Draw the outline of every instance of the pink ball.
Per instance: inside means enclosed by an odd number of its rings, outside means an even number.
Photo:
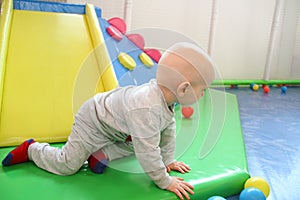
[[[181,112],[182,110],[182,113],[185,118],[189,118],[193,115],[194,111],[193,107],[189,106],[187,107],[182,107]]]

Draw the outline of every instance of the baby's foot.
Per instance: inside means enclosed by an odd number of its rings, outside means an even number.
[[[30,145],[35,142],[33,139],[30,139],[23,142],[23,143],[10,152],[8,154],[3,160],[2,163],[3,166],[8,166],[12,165],[29,161],[28,156],[28,149],[29,145]]]
[[[100,150],[99,150],[95,152],[88,158],[88,164],[92,172],[93,171],[95,173],[100,174],[104,173],[105,170],[108,165],[109,162],[105,154]]]

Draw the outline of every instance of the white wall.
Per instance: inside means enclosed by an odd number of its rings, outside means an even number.
[[[213,55],[220,69],[222,75],[224,79],[261,79],[264,71],[264,65],[265,65],[271,27],[272,18],[274,7],[274,0],[263,0],[265,1],[257,0],[244,1],[236,0],[227,0],[225,1],[219,1],[219,13],[216,31],[215,45]]]
[[[264,75],[268,52],[272,27],[273,16],[276,4],[276,0],[217,0],[217,6],[215,35],[213,39],[212,56],[223,79],[262,79]],[[212,11],[212,0],[131,0],[132,6],[131,31],[135,33],[141,33],[145,38],[147,47],[153,47],[161,49],[165,48],[173,42],[183,40],[194,41],[207,50],[209,44],[210,30]],[[284,2],[283,12],[283,17],[279,29],[274,47],[274,53],[271,59],[270,79],[300,79],[300,24],[299,20],[300,4],[300,0],[278,0]],[[116,16],[124,18],[124,10],[125,0],[116,0],[112,1],[104,0],[68,0],[68,2],[83,3],[88,2],[102,8],[103,18],[108,19]]]
[[[207,48],[209,35],[209,28],[211,13],[211,0],[204,0],[200,1],[190,0],[174,0],[170,1],[170,0],[163,1],[159,0],[145,1],[141,1],[135,0],[133,7],[133,16],[137,16],[132,18],[132,29],[139,29],[143,27],[152,27],[171,30],[183,35],[194,40],[200,44],[203,48]]]
[[[296,40],[295,42],[293,55],[291,71],[290,74],[291,74],[291,78],[295,79],[299,79],[300,75],[300,15],[298,15],[297,29],[296,32]]]
[[[67,0],[68,3],[84,4],[89,3],[94,5],[102,9],[102,17],[105,19],[107,19],[118,16],[119,17],[123,18],[124,6],[124,0]]]
[[[295,79],[300,78],[300,64],[299,60],[300,54],[299,48],[300,42],[300,35],[299,31],[300,27],[299,15],[300,9],[300,0],[287,0],[285,7],[283,11],[282,29],[281,36],[277,45],[278,51],[276,57],[272,66],[271,70],[270,79],[287,79],[291,78]]]

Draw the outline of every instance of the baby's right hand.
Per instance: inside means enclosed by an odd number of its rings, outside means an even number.
[[[183,200],[185,196],[185,198],[189,200],[190,198],[188,193],[193,194],[195,193],[191,190],[195,188],[190,184],[186,182],[185,183],[183,178],[176,177],[172,177],[173,179],[171,183],[166,189],[174,193],[182,200]],[[183,196],[184,194],[184,197]]]

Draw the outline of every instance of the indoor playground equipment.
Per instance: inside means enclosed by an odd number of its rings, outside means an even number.
[[[155,71],[160,55],[156,49],[144,49],[144,41],[141,35],[134,34],[126,35],[126,24],[117,17],[107,21],[101,17],[101,10],[89,4],[85,5],[79,5],[33,1],[5,0],[2,5],[1,22],[1,75],[0,79],[1,89],[0,157],[2,158],[16,145],[29,138],[42,142],[57,143],[52,145],[61,146],[60,142],[65,142],[72,126],[73,115],[82,103],[96,93],[131,84],[140,85],[155,77]],[[201,115],[194,115],[189,118],[182,118],[180,107],[176,106],[177,138],[176,158],[189,164],[192,169],[190,173],[182,175],[171,171],[172,175],[180,176],[195,186],[193,199],[206,199],[215,195],[228,196],[240,193],[243,189],[245,181],[249,178],[247,163],[237,101],[235,95],[216,90],[208,89],[206,94],[193,109]],[[0,178],[1,182],[0,193],[2,199],[93,199],[102,197],[108,199],[178,199],[173,193],[158,189],[141,170],[134,156],[111,162],[111,167],[102,175],[93,174],[85,165],[76,175],[66,177],[54,175],[37,168],[30,162],[5,168],[0,167]],[[16,188],[17,192],[12,192],[11,187]]]

